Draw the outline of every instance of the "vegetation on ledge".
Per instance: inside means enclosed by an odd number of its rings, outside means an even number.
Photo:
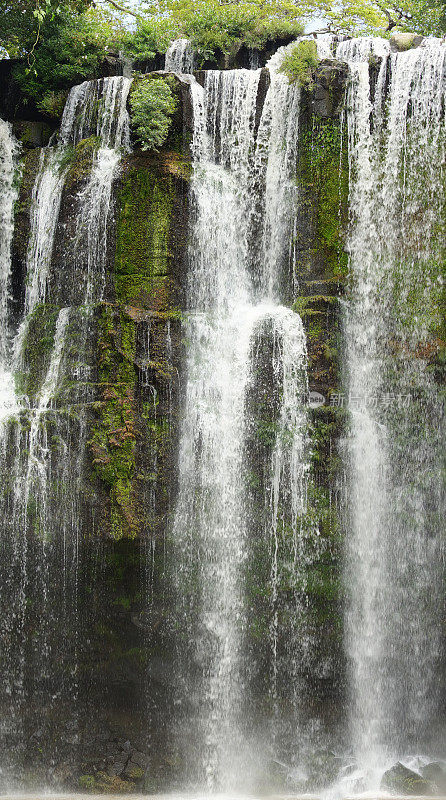
[[[281,65],[279,71],[285,74],[291,83],[297,83],[301,86],[311,90],[313,83],[314,71],[318,65],[319,59],[317,53],[316,42],[309,40],[302,40],[289,52],[285,54]]]
[[[131,118],[132,126],[142,150],[158,150],[165,142],[169,133],[172,115],[177,107],[178,101],[172,90],[172,77],[163,79],[156,79],[138,80],[133,83],[130,96]]]

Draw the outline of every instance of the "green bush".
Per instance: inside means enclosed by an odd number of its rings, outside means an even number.
[[[173,93],[169,79],[153,78],[152,79],[138,80],[134,82],[130,96],[131,122],[137,138],[143,150],[158,150],[165,142],[169,132],[171,117],[177,106],[177,100]]]
[[[246,34],[244,38],[244,42],[249,48],[262,49],[269,41],[291,37],[296,38],[303,34],[304,28],[301,22],[296,19],[278,18],[258,21],[254,29]]]
[[[55,119],[61,119],[68,94],[65,90],[56,91],[51,90],[46,92],[41,101],[37,103],[37,108],[48,116]]]
[[[158,17],[140,18],[137,23],[136,31],[127,34],[124,43],[124,52],[135,59],[144,60],[150,60],[154,58],[157,53],[164,53],[167,49],[171,40],[177,37],[177,30],[173,22],[170,18],[156,16]]]
[[[317,53],[316,43],[311,40],[302,40],[288,53],[284,57],[281,65],[279,71],[285,74],[291,83],[296,83],[306,88],[311,88],[313,84],[313,75],[319,61]]]

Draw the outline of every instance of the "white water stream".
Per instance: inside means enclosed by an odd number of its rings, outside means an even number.
[[[166,52],[165,61],[165,70],[169,72],[173,72],[181,74],[189,74],[193,72],[194,64],[194,54],[189,40],[185,38],[180,38],[171,42]]]
[[[60,401],[60,391],[74,378],[79,382],[70,394],[76,406],[85,402],[89,376],[88,354],[89,316],[94,303],[101,301],[105,278],[107,243],[106,235],[111,209],[112,186],[122,151],[129,149],[129,127],[126,101],[131,80],[121,77],[83,83],[71,90],[66,104],[58,144],[43,148],[31,198],[29,243],[27,251],[24,313],[12,350],[5,355],[4,366],[20,377],[20,401],[10,404],[1,431],[0,446],[4,473],[13,475],[2,498],[3,532],[1,539],[1,610],[3,651],[0,669],[5,720],[1,727],[0,748],[4,781],[14,787],[14,768],[27,744],[23,726],[24,709],[39,708],[42,729],[60,706],[71,704],[67,722],[76,730],[77,706],[77,661],[79,624],[78,587],[79,531],[81,520],[81,477],[86,441],[85,413],[80,406],[72,421]],[[73,267],[78,267],[81,281],[69,284],[74,306],[58,309],[52,292],[56,289],[54,254],[65,181],[73,159],[73,147],[86,138],[92,136],[91,167],[77,196]],[[1,145],[6,154],[2,176],[6,184],[1,209],[6,225],[2,228],[1,251],[1,297],[7,301],[11,231],[7,223],[15,196],[12,180],[15,146],[7,128],[0,127]],[[78,348],[76,374],[71,376],[65,357],[67,349],[73,349],[73,334]],[[2,315],[2,345],[8,342],[5,319]],[[38,347],[39,363],[32,361],[33,345]],[[71,632],[61,643],[60,631]],[[47,303],[43,318],[40,303]],[[7,772],[12,763],[12,778]]]
[[[11,340],[11,332],[9,328],[9,313],[8,304],[10,296],[11,262],[11,250],[13,231],[13,212],[17,194],[14,182],[16,163],[19,148],[9,124],[0,119],[0,387],[0,422],[16,411],[16,404],[13,377],[9,368],[9,363]]]
[[[191,689],[197,698],[194,731],[187,757],[196,764],[194,777],[213,790],[240,786],[245,758],[242,730],[246,691],[243,658],[247,614],[244,575],[249,554],[248,527],[245,502],[244,452],[247,421],[246,394],[252,379],[252,347],[266,321],[272,323],[276,380],[284,380],[276,442],[271,461],[271,491],[266,540],[276,540],[279,501],[290,504],[293,519],[304,506],[305,442],[306,420],[301,406],[306,388],[306,345],[300,316],[278,304],[287,241],[293,213],[292,163],[296,153],[299,91],[275,71],[277,58],[270,64],[271,79],[257,131],[256,117],[260,70],[207,71],[204,90],[195,82],[191,85],[195,122],[193,145],[194,165],[187,336],[188,341],[187,380],[179,459],[179,493],[172,535],[177,549],[178,591],[183,594],[182,615],[192,660],[200,676]],[[259,184],[266,188],[261,210],[257,205]],[[254,247],[254,229],[260,236],[261,247]],[[277,574],[271,574],[273,601]],[[252,257],[261,250],[260,264]],[[272,629],[272,646],[274,650],[276,631]]]
[[[350,586],[347,619],[347,650],[350,661],[350,735],[359,767],[366,772],[366,787],[377,788],[383,769],[398,757],[429,749],[435,740],[439,697],[438,671],[441,657],[441,624],[442,542],[435,509],[442,509],[440,473],[442,414],[428,365],[429,313],[441,287],[440,263],[443,244],[435,226],[444,213],[443,171],[445,148],[444,112],[446,92],[444,72],[446,47],[440,40],[425,40],[422,47],[407,52],[391,54],[388,42],[371,37],[340,43],[336,56],[348,61],[351,74],[347,111],[351,181],[350,192],[351,229],[348,245],[354,287],[345,329],[352,424],[350,444],[351,533],[347,537],[346,585]],[[369,54],[379,59],[373,96],[369,74]]]

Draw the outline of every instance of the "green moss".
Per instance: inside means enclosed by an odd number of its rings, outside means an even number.
[[[314,254],[325,261],[327,277],[343,279],[346,277],[348,264],[345,248],[345,231],[347,223],[348,193],[348,167],[345,148],[343,149],[340,124],[338,120],[321,120],[313,118],[311,128],[302,131],[299,142],[298,181],[308,197],[315,215],[314,247],[318,251]]]
[[[88,792],[96,790],[96,780],[94,776],[90,775],[81,775],[78,781],[80,788]]]
[[[32,191],[39,168],[41,152],[40,147],[27,152],[21,164],[20,174],[21,174],[20,190],[15,204],[14,213],[14,225],[13,244],[12,249],[15,256],[21,262],[25,262],[29,237],[30,227],[30,213],[33,193]]]
[[[108,487],[111,505],[110,516],[110,535],[116,539],[126,536],[135,537],[140,530],[140,522],[133,487],[133,479],[135,474],[136,426],[135,393],[137,378],[134,365],[136,332],[135,323],[106,306],[98,323],[98,378],[102,393],[102,402],[95,405],[96,419],[92,426],[89,444],[93,467],[97,475]]]
[[[145,166],[131,168],[124,176],[118,200],[119,216],[117,222],[117,236],[115,266],[115,283],[118,302],[125,304],[136,304],[158,310],[169,305],[169,277],[172,254],[170,247],[171,220],[175,191],[174,180],[171,175],[161,176]]]
[[[82,140],[73,148],[69,147],[64,150],[61,160],[60,167],[62,170],[69,167],[65,181],[65,190],[73,191],[77,185],[88,178],[90,174],[93,162],[94,155],[98,148],[100,143],[99,137],[92,136]]]
[[[22,351],[23,370],[17,372],[15,376],[17,393],[26,395],[31,401],[35,400],[46,374],[48,367],[53,346],[57,320],[60,308],[54,305],[46,303],[37,305],[28,320]]]

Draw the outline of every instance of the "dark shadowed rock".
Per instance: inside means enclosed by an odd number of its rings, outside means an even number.
[[[418,773],[404,766],[401,762],[397,762],[395,765],[385,772],[381,780],[380,789],[389,791],[394,794],[431,796],[435,794],[435,788],[431,782]]]
[[[313,88],[311,92],[311,110],[315,115],[324,119],[339,115],[341,110],[348,73],[348,68],[347,64],[332,60],[325,59],[320,62],[315,72]]]
[[[434,783],[437,788],[439,793],[443,794],[446,793],[446,763],[437,761],[428,764],[420,770],[423,777],[428,781]]]

